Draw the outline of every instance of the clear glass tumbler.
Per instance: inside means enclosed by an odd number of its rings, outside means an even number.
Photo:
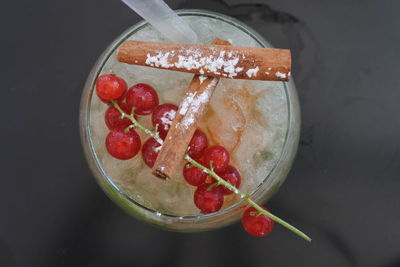
[[[82,94],[80,110],[80,131],[83,148],[90,168],[98,183],[104,191],[113,201],[130,214],[148,223],[173,231],[188,232],[209,230],[224,226],[238,220],[247,203],[241,200],[215,213],[202,215],[169,214],[155,210],[146,205],[146,201],[138,201],[130,197],[120,188],[102,163],[102,156],[99,149],[104,143],[95,142],[97,127],[95,117],[96,111],[93,102],[96,97],[94,90],[97,77],[101,74],[109,71],[109,66],[115,59],[116,50],[122,42],[128,39],[155,41],[166,41],[147,23],[143,21],[131,27],[114,40],[97,60],[88,77]],[[259,82],[275,90],[282,90],[284,96],[286,120],[285,130],[282,134],[282,142],[276,160],[269,170],[268,175],[249,193],[252,199],[259,203],[266,201],[276,192],[285,179],[289,171],[298,146],[300,123],[300,112],[297,94],[293,79],[289,82]],[[253,30],[236,19],[218,13],[201,10],[180,10],[176,12],[191,25],[199,35],[204,37],[202,41],[210,43],[215,36],[232,41],[236,45],[252,45],[262,47],[272,47],[267,41]],[[117,74],[125,68],[124,64],[116,64],[114,70]],[[209,21],[213,26],[213,35],[205,32],[211,30],[206,27]],[[198,27],[200,23],[204,23],[204,27]]]

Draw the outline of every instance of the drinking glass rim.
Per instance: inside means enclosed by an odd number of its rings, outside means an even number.
[[[131,36],[150,24],[143,20],[130,27],[119,35],[104,51],[98,58],[91,70],[85,84],[80,106],[80,135],[86,158],[92,172],[95,176],[99,175],[118,192],[118,194],[135,206],[146,211],[156,214],[159,217],[163,217],[175,219],[179,219],[180,221],[213,217],[227,213],[243,204],[244,200],[242,199],[235,203],[219,211],[210,214],[192,215],[184,215],[180,216],[160,212],[149,208],[137,202],[126,194],[114,183],[112,179],[103,168],[99,160],[96,152],[94,148],[90,126],[90,103],[94,90],[95,81],[110,57],[123,41],[127,40]],[[271,44],[251,28],[240,21],[236,19],[226,15],[211,11],[198,9],[180,9],[175,11],[181,16],[195,16],[208,17],[225,22],[241,30],[254,39],[257,43],[263,47],[272,47]],[[281,161],[285,151],[287,150],[289,134],[291,129],[291,99],[288,93],[287,83],[282,82],[284,89],[287,105],[287,111],[288,113],[286,125],[286,131],[283,144],[278,158],[266,177],[259,184],[249,195],[250,198],[255,195],[269,179]]]

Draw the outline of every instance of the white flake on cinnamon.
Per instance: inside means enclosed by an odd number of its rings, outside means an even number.
[[[281,72],[277,72],[276,71],[275,76],[279,78],[284,79],[286,78],[286,74]]]
[[[191,93],[186,97],[185,97],[184,101],[183,101],[179,110],[179,114],[184,115],[186,114],[189,107],[193,100],[195,95],[197,94],[195,93]]]
[[[199,77],[198,75],[199,81],[200,79],[200,84],[202,84],[203,83],[206,78],[207,80],[207,76],[200,75]]]
[[[238,73],[240,72],[245,68],[239,67],[238,67],[234,70]]]
[[[169,68],[175,65],[168,63],[168,58],[170,55],[173,56],[173,53],[168,52],[164,54],[160,52],[158,52],[158,54],[154,56],[152,56],[149,54],[147,54],[146,62],[144,62],[148,65],[166,68]]]
[[[218,81],[218,78],[213,78],[202,93],[196,96],[191,102],[188,113],[190,113],[190,115],[189,116],[185,116],[183,120],[181,122],[181,126],[187,129],[195,122],[194,114],[196,114],[202,104],[209,102],[210,96],[210,90],[211,88],[216,86]]]
[[[252,68],[247,70],[246,74],[249,78],[254,77],[256,76],[258,71],[259,71],[259,67],[258,66],[254,68]]]
[[[240,67],[236,67],[239,61],[239,57],[235,56],[235,54],[231,51],[227,53],[225,51],[221,51],[218,56],[211,55],[206,57],[202,56],[202,51],[198,50],[191,50],[179,51],[178,62],[173,64],[169,63],[169,59],[171,59],[175,55],[175,51],[168,52],[164,54],[160,52],[156,55],[152,56],[149,54],[147,54],[146,64],[152,66],[167,68],[175,66],[177,68],[182,68],[187,70],[198,69],[200,74],[204,74],[206,69],[209,72],[231,78],[235,76],[244,69]]]
[[[199,69],[201,66],[200,62],[192,56],[185,56],[179,55],[178,58],[178,62],[173,65],[178,68],[184,68],[188,70],[197,69]]]
[[[194,123],[195,119],[194,120],[194,115],[192,114],[188,115],[190,116],[185,117],[182,121],[182,127],[185,127],[183,128],[187,129],[191,126],[190,125]]]

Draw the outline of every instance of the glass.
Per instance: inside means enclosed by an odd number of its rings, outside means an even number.
[[[242,200],[216,213],[201,215],[180,216],[165,213],[149,208],[130,197],[116,184],[107,172],[103,165],[98,151],[99,147],[94,141],[94,132],[93,124],[95,120],[93,116],[95,112],[92,103],[92,97],[96,96],[94,92],[95,81],[102,72],[107,72],[107,62],[112,59],[119,45],[127,39],[134,39],[141,34],[146,40],[151,41],[152,35],[143,36],[143,29],[149,30],[151,26],[143,21],[128,29],[112,42],[99,58],[92,69],[88,77],[82,94],[80,110],[80,131],[83,148],[90,168],[98,183],[104,191],[113,201],[130,214],[148,223],[170,230],[185,232],[202,231],[221,227],[238,220],[247,203]],[[250,194],[251,198],[258,203],[265,202],[276,192],[287,176],[296,153],[299,139],[300,123],[300,112],[297,94],[293,80],[289,82],[273,83],[283,90],[286,103],[287,120],[281,149],[277,159],[266,177]],[[239,21],[230,17],[213,12],[200,10],[180,10],[176,12],[189,22],[197,18],[205,18],[221,25],[222,30],[217,33],[217,37],[229,39],[229,33],[226,29],[234,28],[237,33],[251,39],[255,45],[263,47],[272,47],[267,41],[250,28]],[[118,68],[125,68],[125,64],[119,64]],[[239,43],[234,42],[235,45],[247,45]],[[210,35],[208,42],[213,41]],[[236,36],[230,36],[235,41]],[[118,70],[112,69],[118,74]]]

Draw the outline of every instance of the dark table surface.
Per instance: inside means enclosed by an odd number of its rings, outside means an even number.
[[[109,200],[96,183],[88,168],[81,147],[78,128],[78,112],[81,93],[87,75],[98,56],[114,38],[141,19],[118,0],[54,1],[5,0],[0,10],[1,58],[1,119],[0,252],[0,266],[319,266],[400,266],[400,106],[399,54],[400,40],[399,1],[326,0],[202,1],[167,1],[174,9],[191,8],[208,9],[232,16],[252,26],[276,46],[293,49],[294,75],[299,93],[302,110],[301,142],[296,160],[287,180],[277,195],[268,203],[268,207],[278,215],[298,226],[314,238],[310,245],[280,226],[268,238],[258,239],[247,235],[238,224],[207,233],[183,234],[164,231],[145,224],[129,216]]]

